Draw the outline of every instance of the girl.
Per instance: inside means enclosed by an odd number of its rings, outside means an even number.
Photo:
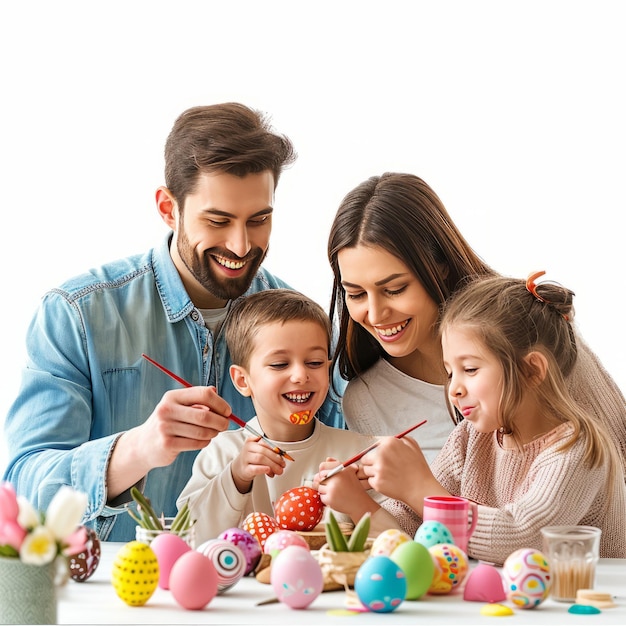
[[[576,364],[577,346],[572,324],[572,291],[547,283],[536,285],[534,280],[542,271],[527,281],[498,277],[475,280],[448,301],[440,327],[449,402],[464,419],[456,427],[430,468],[415,440],[386,438],[375,453],[362,459],[363,470],[373,488],[408,505],[403,525],[406,531],[413,534],[421,521],[424,496],[454,494],[478,503],[478,523],[467,547],[470,557],[500,564],[516,549],[526,547],[541,549],[540,528],[551,525],[592,525],[602,529],[600,556],[626,558],[626,494],[616,448],[602,424],[580,408],[568,393],[565,380]],[[415,480],[406,481],[406,467],[415,468]]]

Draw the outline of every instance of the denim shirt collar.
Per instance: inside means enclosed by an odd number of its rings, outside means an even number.
[[[152,261],[154,272],[156,287],[158,291],[169,321],[173,323],[179,321],[191,313],[195,308],[184,286],[178,271],[171,257],[170,247],[173,234],[171,230],[164,238],[160,246],[154,248]]]

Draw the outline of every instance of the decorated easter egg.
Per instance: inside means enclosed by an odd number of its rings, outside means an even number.
[[[242,551],[235,545],[226,539],[217,538],[206,541],[197,548],[197,551],[208,557],[212,562],[217,572],[218,584],[217,591],[219,595],[238,582],[245,574],[247,566],[247,561]]]
[[[262,555],[262,549],[258,540],[246,530],[236,527],[225,530],[217,538],[225,539],[229,541],[241,550],[246,560],[246,565],[245,576],[253,571],[257,565]]]
[[[182,607],[189,610],[199,610],[205,607],[217,595],[218,587],[218,576],[212,561],[206,556],[197,550],[190,550],[178,558],[171,570],[169,580],[170,591],[178,604]]]
[[[552,579],[549,565],[543,553],[535,549],[526,548],[517,550],[507,557],[502,569],[502,575],[504,582],[507,599],[518,607],[524,609],[534,608],[543,602],[548,597],[552,583]]]
[[[242,524],[242,528],[251,534],[258,541],[262,552],[266,539],[280,528],[276,520],[267,514],[262,512],[251,512],[244,520]]]
[[[507,600],[502,577],[498,569],[491,565],[484,563],[480,563],[469,572],[463,592],[464,596],[464,600],[469,601],[493,603],[498,603]]]
[[[436,544],[428,549],[434,561],[435,567],[435,571],[431,585],[428,590],[428,593],[438,595],[449,593],[459,586],[466,576],[468,569],[468,560],[467,556],[463,550],[454,544]]]
[[[373,541],[370,551],[370,556],[380,556],[378,555],[390,556],[395,549],[402,543],[412,541],[411,537],[406,533],[398,529],[389,529],[380,533]]]
[[[164,532],[157,535],[149,545],[157,557],[159,568],[159,587],[166,590],[169,589],[169,578],[172,566],[180,556],[191,549],[189,546],[179,535],[169,532]]]
[[[414,540],[429,548],[437,544],[455,544],[452,534],[449,530],[443,523],[435,520],[427,520],[422,523],[415,534]]]
[[[280,528],[295,531],[311,531],[321,521],[324,509],[319,492],[311,487],[302,486],[284,492],[275,504],[275,517]]]
[[[270,582],[279,601],[294,609],[300,609],[305,608],[319,596],[323,589],[324,584],[322,571],[320,565],[308,548],[296,545],[290,545],[281,550],[272,562],[270,577]]]
[[[120,548],[114,559],[111,578],[112,584],[118,596],[127,604],[131,606],[140,606],[145,604],[153,594],[158,585],[159,579],[159,567],[156,555],[147,544],[136,541],[131,541]]]
[[[291,530],[281,529],[271,534],[266,541],[263,549],[264,553],[269,554],[274,558],[280,551],[290,545],[298,545],[310,549],[308,544],[304,538],[296,532]]]
[[[68,564],[69,574],[72,579],[77,582],[83,582],[90,578],[97,568],[99,564],[101,556],[101,544],[96,531],[92,528],[84,527],[87,534],[87,540],[84,549],[80,552],[68,557]]]
[[[414,600],[418,599],[427,592],[432,583],[435,570],[434,561],[428,549],[420,543],[412,540],[400,543],[391,554],[391,559],[401,567],[406,577],[407,588],[405,600]]]
[[[403,602],[406,596],[407,588],[406,577],[401,567],[388,556],[383,555],[369,556],[359,568],[355,576],[354,589],[360,601],[367,610],[379,613],[385,613],[393,611]]]

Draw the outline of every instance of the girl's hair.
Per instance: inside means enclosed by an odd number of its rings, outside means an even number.
[[[519,431],[513,418],[524,396],[531,388],[537,394],[539,402],[554,423],[569,422],[574,430],[572,437],[566,440],[559,449],[567,451],[581,436],[586,444],[585,461],[594,467],[607,463],[610,456],[614,456],[613,468],[620,468],[614,444],[602,425],[579,408],[569,394],[565,380],[576,364],[577,348],[573,325],[573,292],[561,286],[542,282],[535,287],[536,298],[529,290],[526,281],[503,277],[473,279],[448,300],[440,322],[440,334],[450,327],[469,329],[502,364],[502,395],[500,401],[501,432],[508,434],[520,445]],[[539,352],[545,356],[548,366],[544,379],[537,384],[534,368],[524,359],[530,352]]]
[[[374,176],[363,182],[347,194],[341,202],[331,227],[328,243],[328,257],[334,276],[334,281],[330,307],[330,316],[334,323],[335,310],[338,318],[339,335],[332,366],[338,362],[339,371],[344,380],[351,380],[365,371],[386,354],[380,345],[362,326],[351,319],[347,309],[338,261],[338,252],[361,245],[382,248],[402,261],[419,280],[432,299],[441,306],[467,277],[496,275],[494,271],[480,259],[463,237],[434,191],[421,179],[411,174],[386,173],[381,176]]]
[[[247,368],[254,348],[254,340],[259,329],[266,325],[274,323],[285,323],[291,321],[313,322],[319,325],[327,335],[328,350],[330,359],[331,322],[323,308],[311,299],[294,290],[278,288],[265,290],[243,297],[236,301],[228,315],[224,328],[225,337],[231,357],[232,363]]]
[[[240,177],[269,170],[273,173],[275,187],[278,183],[282,170],[293,163],[297,156],[291,141],[286,137],[275,132],[264,114],[239,103],[232,102],[219,104],[193,107],[183,112],[177,119],[167,138],[165,148],[165,183],[182,210],[187,196],[195,190],[200,174],[210,172],[221,172]]]

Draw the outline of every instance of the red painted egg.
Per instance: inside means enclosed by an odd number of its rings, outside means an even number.
[[[322,518],[324,509],[324,505],[321,500],[319,492],[313,488],[302,486],[286,491],[275,504],[275,517],[280,528],[295,531],[310,531],[315,528]]]
[[[244,520],[241,527],[256,538],[260,545],[262,550],[268,537],[273,533],[280,529],[276,520],[272,517],[262,512],[251,512]]]

